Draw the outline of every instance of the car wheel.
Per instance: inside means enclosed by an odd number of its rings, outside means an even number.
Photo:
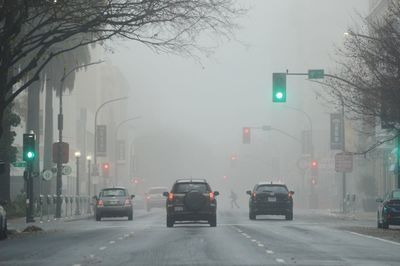
[[[96,214],[96,221],[101,221],[101,216]]]
[[[217,220],[216,216],[212,216],[209,220],[210,221],[208,221],[211,227],[216,227],[217,225]]]
[[[129,221],[133,220],[133,213],[129,213],[128,215],[128,219]]]
[[[291,212],[293,211],[289,212],[285,215],[285,219],[288,220],[293,220],[293,212]]]
[[[173,218],[172,218],[168,216],[167,215],[166,224],[168,228],[173,227],[174,223],[174,222]]]
[[[377,214],[377,228],[382,228],[382,223],[380,222],[379,215],[379,211]]]
[[[384,229],[388,229],[389,227],[389,225],[387,221],[383,220],[382,221],[382,228]]]
[[[249,214],[249,219],[252,220],[256,220],[256,214],[254,212],[250,211]]]

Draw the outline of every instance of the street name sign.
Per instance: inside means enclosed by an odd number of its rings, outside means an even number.
[[[15,161],[17,162],[13,162],[12,164],[14,167],[21,168],[25,168],[26,166],[26,162],[24,161]]]
[[[323,79],[324,77],[324,69],[310,69],[312,70],[308,70],[308,79]]]
[[[337,153],[335,156],[335,171],[338,172],[342,172],[347,173],[352,172],[353,168],[353,157],[352,153],[348,153],[340,152],[342,153]]]

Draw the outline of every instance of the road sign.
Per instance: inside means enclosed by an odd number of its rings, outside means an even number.
[[[12,164],[14,167],[21,168],[25,168],[26,166],[26,162],[24,161],[15,161],[17,162],[13,162]]]
[[[323,79],[324,77],[324,70],[322,69],[315,69],[313,70],[308,70],[308,79]]]
[[[96,156],[100,157],[104,157],[107,156],[107,129],[106,125],[97,125],[96,132]]]
[[[353,168],[353,157],[352,153],[346,153],[340,152],[342,153],[337,153],[335,156],[335,171],[338,172],[344,172],[349,173],[347,172],[352,172]]]
[[[53,162],[56,163],[58,162],[59,150],[60,148],[61,150],[61,162],[64,163],[68,163],[69,159],[69,144],[64,142],[55,142],[57,143],[53,143],[53,151],[52,155],[53,159]]]
[[[50,181],[53,177],[53,172],[50,170],[45,170],[42,174],[42,178],[47,181]]]
[[[62,170],[62,174],[65,175],[70,175],[72,173],[72,169],[71,166],[67,165],[63,166]]]

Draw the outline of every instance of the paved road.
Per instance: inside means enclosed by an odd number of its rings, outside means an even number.
[[[261,216],[257,221],[249,221],[245,211],[219,211],[219,227],[211,228],[205,224],[182,224],[169,229],[165,227],[165,214],[161,209],[150,213],[136,212],[133,221],[122,219],[110,219],[99,222],[92,220],[82,220],[63,223],[63,228],[55,231],[0,242],[0,265],[42,265],[69,265],[228,265],[396,265],[400,265],[400,244],[367,237],[335,228],[339,225],[349,225],[355,222],[340,220],[305,212],[297,213],[293,221],[285,221],[279,217]]]

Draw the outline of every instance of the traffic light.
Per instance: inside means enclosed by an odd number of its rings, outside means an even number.
[[[250,144],[251,141],[250,136],[250,128],[248,127],[244,127],[243,130],[243,144]]]
[[[110,164],[108,163],[103,163],[101,169],[102,167],[102,176],[105,177],[109,177],[110,168]]]
[[[311,172],[311,176],[314,177],[318,177],[318,162],[316,160],[312,160],[311,163],[311,168],[310,166]]]
[[[34,160],[36,156],[35,143],[35,134],[29,133],[25,134],[23,134],[23,160],[27,162],[30,162]]]
[[[273,73],[273,88],[272,92],[273,92],[272,98],[273,102],[281,103],[286,102],[286,73]]]

